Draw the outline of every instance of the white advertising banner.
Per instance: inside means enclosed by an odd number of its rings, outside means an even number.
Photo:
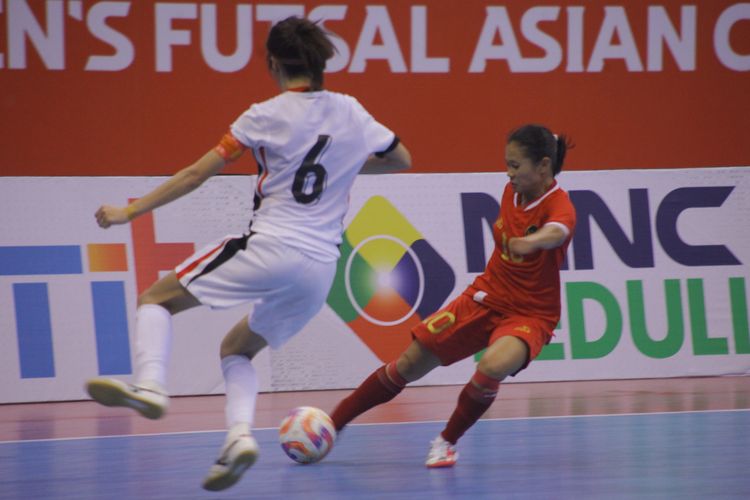
[[[750,168],[738,168],[563,172],[558,179],[571,196],[578,213],[578,224],[562,277],[562,317],[554,339],[541,356],[512,381],[544,381],[750,374],[747,284],[750,277]],[[100,204],[123,204],[155,187],[163,177],[0,177],[0,403],[83,399],[85,379],[104,374],[131,380],[134,361],[133,330],[137,294],[203,244],[245,230],[251,213],[254,176],[216,176],[192,194],[129,224],[104,230],[97,227],[93,214]],[[460,293],[484,267],[493,247],[490,229],[506,177],[501,173],[459,174],[405,174],[359,177],[352,194],[338,272],[326,306],[298,335],[277,351],[265,350],[255,361],[263,391],[352,388],[382,363],[394,359],[410,341],[409,328]],[[168,389],[175,395],[223,393],[218,353],[222,335],[252,307],[218,311],[200,308],[176,315]],[[436,370],[416,384],[464,384],[474,370],[474,357]]]

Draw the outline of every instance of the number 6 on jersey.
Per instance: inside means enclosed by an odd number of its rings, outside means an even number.
[[[302,164],[296,172],[292,186],[292,192],[296,201],[302,204],[309,204],[318,200],[326,186],[327,172],[324,166],[318,163],[319,159],[331,143],[331,137],[328,135],[319,135],[316,144],[312,147],[303,160]]]

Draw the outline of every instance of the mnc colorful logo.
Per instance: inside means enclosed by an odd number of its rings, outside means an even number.
[[[377,196],[369,199],[358,213],[344,233],[337,273],[327,303],[334,311],[375,354],[383,362],[392,361],[411,341],[411,327],[437,310],[453,290],[455,282],[454,272],[448,264],[398,210],[383,197]]]

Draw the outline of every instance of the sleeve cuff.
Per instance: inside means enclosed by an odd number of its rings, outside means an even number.
[[[391,152],[392,151],[397,147],[400,142],[400,140],[398,136],[394,136],[394,138],[391,144],[384,150],[380,152],[376,152],[375,155],[376,157],[383,158],[386,154]]]

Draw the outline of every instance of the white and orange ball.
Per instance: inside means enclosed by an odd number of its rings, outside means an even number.
[[[286,454],[296,462],[304,464],[314,463],[324,458],[331,449],[336,437],[336,431],[332,419],[322,410],[314,407],[305,406],[295,408],[282,420],[279,430],[279,440],[282,448]]]

